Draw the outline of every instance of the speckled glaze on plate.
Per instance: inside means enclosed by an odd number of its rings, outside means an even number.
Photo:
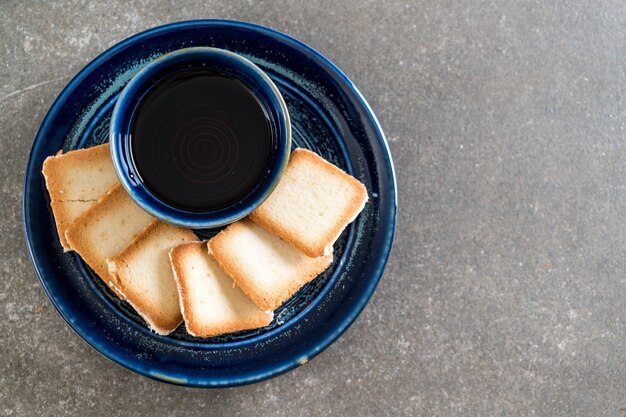
[[[44,289],[61,315],[78,334],[99,352],[128,369],[154,379],[184,385],[204,387],[235,386],[270,378],[305,363],[337,339],[360,313],[371,296],[382,274],[392,242],[396,215],[396,184],[391,157],[382,131],[369,106],[351,81],[327,59],[303,43],[271,29],[243,22],[216,20],[177,22],[149,30],[119,43],[92,61],[63,90],[46,116],[34,141],[26,171],[24,194],[24,226],[31,257]],[[370,200],[356,221],[346,229],[334,246],[335,259],[331,267],[277,310],[274,321],[266,328],[207,339],[199,339],[188,335],[182,326],[167,338],[150,332],[141,319],[125,302],[119,301],[75,253],[64,254],[58,240],[41,170],[44,159],[62,149],[66,151],[107,142],[111,111],[121,90],[131,77],[153,59],[173,50],[192,46],[211,46],[226,49],[245,56],[264,70],[278,87],[286,102],[291,116],[293,148],[306,146],[353,175],[366,185]],[[215,230],[200,230],[197,234],[206,238],[214,234]]]

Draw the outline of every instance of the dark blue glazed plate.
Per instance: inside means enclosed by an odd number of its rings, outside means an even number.
[[[92,61],[63,90],[46,116],[34,141],[26,171],[23,203],[25,232],[32,259],[44,289],[61,315],[78,334],[99,352],[128,369],[154,379],[184,385],[204,387],[232,386],[255,382],[275,376],[307,362],[337,339],[360,313],[376,288],[389,254],[395,226],[396,208],[396,186],[392,160],[381,128],[365,99],[347,77],[323,56],[301,42],[273,30],[248,23],[217,20],[203,20],[174,23],[146,31],[119,43]],[[173,50],[192,46],[210,46],[226,49],[245,56],[264,70],[278,87],[286,101],[291,116],[293,147],[308,147],[353,175],[366,185],[370,199],[362,213],[344,232],[334,247],[335,261],[330,268],[277,310],[274,321],[266,328],[207,339],[199,339],[188,335],[182,326],[166,338],[150,332],[141,319],[127,304],[117,299],[76,254],[63,252],[59,243],[41,171],[44,158],[58,152],[96,145],[107,141],[111,111],[121,90],[134,74],[153,59]],[[197,231],[200,236],[209,237],[212,231]]]

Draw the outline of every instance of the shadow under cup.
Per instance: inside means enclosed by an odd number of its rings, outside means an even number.
[[[260,68],[241,56],[221,49],[202,47],[177,50],[151,62],[130,81],[121,93],[112,114],[110,136],[112,161],[119,180],[132,199],[147,212],[163,221],[180,226],[201,229],[221,227],[246,216],[263,202],[277,185],[288,161],[291,148],[291,129],[287,107],[276,86]],[[196,202],[208,202],[205,206]]]

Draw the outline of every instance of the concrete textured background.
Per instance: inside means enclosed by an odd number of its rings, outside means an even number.
[[[461,415],[626,416],[626,402],[626,4],[622,1],[360,1],[127,1],[0,1],[0,328],[0,416],[120,415],[344,416]],[[386,131],[397,168],[399,199],[398,230],[385,275],[367,308],[343,337],[313,361],[279,378],[243,388],[214,390],[187,389],[147,380],[111,363],[80,340],[63,321],[46,298],[28,258],[22,231],[21,194],[26,157],[40,122],[57,94],[77,71],[103,50],[133,33],[168,22],[194,18],[229,18],[261,23],[297,37],[326,55],[348,74],[370,102]]]

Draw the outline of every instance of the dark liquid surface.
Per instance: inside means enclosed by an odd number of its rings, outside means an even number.
[[[272,140],[266,113],[255,95],[241,81],[201,69],[176,74],[160,81],[150,89],[137,108],[131,128],[131,150],[138,175],[148,190],[160,200],[175,208],[193,212],[211,211],[229,206],[246,197],[263,179],[267,170]]]

